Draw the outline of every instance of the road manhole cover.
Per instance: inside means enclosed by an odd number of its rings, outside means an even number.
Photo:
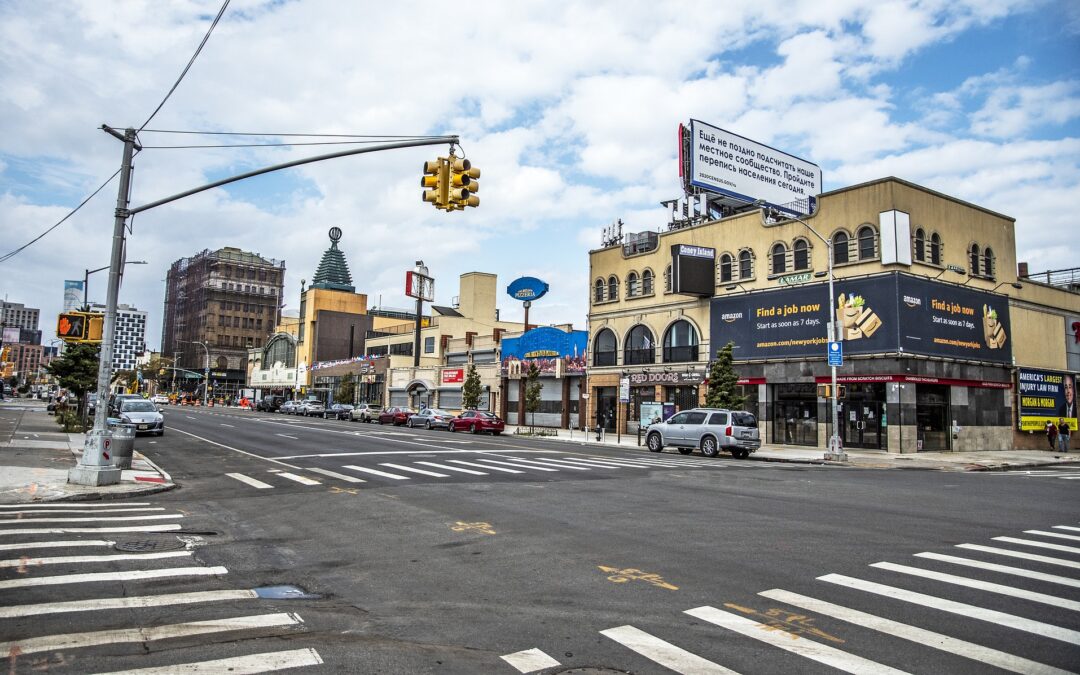
[[[184,542],[174,539],[164,539],[160,540],[147,540],[119,542],[114,545],[114,549],[119,551],[144,553],[179,550],[184,549],[186,545]]]

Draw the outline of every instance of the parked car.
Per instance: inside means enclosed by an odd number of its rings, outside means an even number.
[[[747,412],[708,408],[697,408],[677,413],[665,421],[653,424],[649,427],[645,444],[651,452],[661,452],[665,446],[674,446],[683,454],[691,454],[695,448],[700,448],[705,456],[714,457],[722,450],[730,452],[734,458],[744,459],[761,446],[756,416]]]
[[[268,412],[277,412],[286,401],[285,397],[278,395],[267,395],[257,401],[255,406],[257,411]]]
[[[169,405],[169,397],[164,394],[156,394],[150,399],[153,404],[158,405]]]
[[[381,406],[366,403],[362,403],[355,406],[350,413],[350,418],[352,421],[369,422],[376,422],[381,411]]]
[[[336,403],[324,409],[323,416],[326,419],[331,419],[346,420],[350,419],[350,413],[354,406],[347,404]]]
[[[489,412],[468,410],[449,421],[449,432],[466,431],[473,433],[489,432],[495,435],[501,434],[505,428],[505,422],[495,414]]]
[[[427,429],[440,428],[449,428],[449,423],[455,416],[451,413],[444,410],[433,408],[425,408],[416,414],[408,418],[405,425],[411,428],[420,427]]]
[[[115,394],[109,397],[109,411],[110,415],[117,416],[120,411],[120,406],[123,401],[128,400],[147,400],[138,394],[130,394],[124,393],[122,394]]]
[[[297,414],[298,402],[293,400],[287,400],[282,403],[278,409],[277,412],[284,414]]]
[[[122,399],[118,402],[117,415],[124,423],[135,425],[137,434],[144,433],[160,436],[164,434],[164,417],[155,404],[149,400],[139,397]]]
[[[322,416],[325,410],[325,406],[321,401],[313,400],[302,401],[298,409],[298,414],[301,414],[305,416]]]
[[[378,416],[378,421],[379,425],[388,423],[397,426],[406,424],[408,418],[416,414],[412,408],[395,406],[384,409]]]

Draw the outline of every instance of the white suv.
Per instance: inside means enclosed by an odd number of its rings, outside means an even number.
[[[655,423],[649,426],[646,438],[646,445],[651,452],[661,452],[665,446],[674,446],[683,454],[691,454],[694,448],[699,448],[705,456],[714,457],[722,450],[729,451],[735,458],[744,459],[761,446],[756,417],[749,412],[706,408],[697,408],[677,413],[664,422]]]

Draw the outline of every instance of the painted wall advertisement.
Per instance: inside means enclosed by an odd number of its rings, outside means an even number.
[[[587,331],[574,331],[568,332],[551,327],[539,327],[528,331],[516,338],[504,338],[501,343],[502,365],[502,374],[512,377],[521,377],[526,376],[531,363],[536,363],[542,375],[583,374],[585,370],[588,336]]]
[[[1056,424],[1059,419],[1067,420],[1072,430],[1077,429],[1076,374],[1020,368],[1017,373],[1017,391],[1019,402],[1019,430],[1024,431],[1044,432],[1048,421]]]
[[[892,353],[908,353],[1011,364],[1009,308],[1005,297],[898,273],[835,281],[837,321],[840,325],[845,355]],[[830,318],[829,286],[825,283],[714,298],[711,307],[711,334],[717,348],[733,340],[736,360],[809,357],[826,358],[826,325]]]

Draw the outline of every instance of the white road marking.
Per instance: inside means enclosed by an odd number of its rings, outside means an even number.
[[[110,644],[137,643],[239,630],[292,626],[303,624],[302,619],[298,615],[290,613],[279,613],[165,625],[154,627],[132,627],[112,630],[45,636],[4,643],[0,643],[0,653],[8,654],[12,649],[18,649],[20,654],[28,654],[58,651]]]
[[[321,468],[313,467],[307,470],[352,483],[360,483],[367,482],[362,479]]]
[[[931,608],[966,617],[984,621],[1080,646],[1080,631],[1073,630],[993,610],[936,597],[842,575],[830,574],[818,577],[819,580]]]
[[[142,596],[93,599],[0,607],[0,618],[10,618],[85,611],[94,611],[114,609],[129,609],[248,599],[257,599],[258,595],[252,590],[224,590]]]
[[[522,471],[485,465],[480,464],[463,460],[448,459],[447,462],[480,468],[507,473],[518,474],[525,473]]]
[[[74,513],[92,513],[96,514],[113,513],[133,512],[164,511],[165,507],[125,508],[120,508],[104,510],[100,509],[71,508],[61,509],[42,509],[35,507],[36,508],[25,510],[0,512],[0,515],[5,515],[17,513],[19,514]]]
[[[234,657],[201,662],[178,664],[168,666],[144,668],[101,674],[102,675],[173,675],[177,673],[192,674],[209,674],[228,673],[232,675],[247,675],[323,664],[323,660],[314,648],[307,648],[295,650],[255,654],[239,657]]]
[[[278,475],[302,484],[310,486],[313,485],[320,485],[320,482],[300,475],[282,471],[277,473]]]
[[[86,502],[82,502],[78,504],[78,508],[92,508],[96,510],[127,510],[127,507],[142,506],[149,506],[150,502],[138,502],[124,503],[120,505],[104,502],[100,503]],[[74,507],[71,502],[62,503],[24,504],[4,504],[0,505],[0,510],[5,509],[23,509],[30,507],[37,509],[68,509]]]
[[[302,470],[301,467],[294,466],[281,461],[280,458],[265,457],[211,440],[181,429],[174,428],[175,431],[197,439],[206,443],[214,445],[246,456],[276,464],[296,470]]]
[[[934,580],[984,591],[1019,598],[1080,612],[1080,601],[1075,601],[989,582],[984,582],[964,577],[886,562],[879,562],[869,565],[873,567]]]
[[[133,532],[164,532],[182,529],[180,524],[170,524],[168,525],[151,525],[120,527],[76,528],[67,527],[47,528],[29,528],[6,530],[0,530],[0,536],[9,535],[42,534],[79,534],[102,533]]]
[[[740,616],[711,607],[700,607],[683,612],[689,615],[761,641],[784,650],[849,673],[894,673],[899,674],[904,672],[823,644],[811,641]]]
[[[1073,568],[1080,569],[1080,562],[1027,553],[992,547],[973,544],[960,544],[955,547],[980,551],[1000,555],[1035,561],[1055,565]]]
[[[546,466],[550,468],[559,468],[576,470],[581,471],[590,471],[598,467],[586,467],[569,463],[564,463],[560,460],[544,458],[542,459],[514,459],[516,461],[530,465]]]
[[[247,484],[258,489],[268,489],[273,488],[273,486],[264,482],[258,480],[238,473],[225,473],[226,476]]]
[[[1080,527],[1076,527],[1060,525],[1052,526],[1054,530],[1055,529],[1060,529],[1080,532]]]
[[[477,459],[478,462],[491,463],[507,466],[527,469],[546,472],[558,472],[558,469],[550,468],[545,468],[538,466],[531,465],[514,462],[510,462],[483,458],[485,459]]]
[[[928,552],[914,554],[914,556],[982,569],[1029,578],[1056,584],[1080,588],[1080,580],[1039,572],[1027,570],[1020,568],[990,563],[954,556]]]
[[[157,559],[189,556],[193,552],[185,550],[186,551],[172,551],[137,554],[118,554],[90,556],[62,556],[42,558],[24,558],[0,560],[0,568],[14,568],[57,564],[103,562],[109,562],[125,560],[138,560]]]
[[[1075,541],[1080,541],[1080,536],[1063,534],[1061,533],[1036,530],[1025,530],[1024,533],[1064,539]]]
[[[685,675],[737,675],[730,670],[629,625],[599,631],[601,634],[666,668]]]
[[[48,585],[54,585],[108,581],[127,581],[186,576],[210,576],[223,575],[229,573],[225,567],[187,567],[181,568],[76,574],[8,580],[0,581],[0,589],[17,588]]]
[[[224,423],[220,423],[220,426],[232,428],[235,428],[235,426],[230,424]]]
[[[636,468],[646,470],[650,467],[638,463],[626,462],[615,460],[598,460],[582,458],[566,458],[559,461],[572,462],[587,466],[618,469],[619,468]]]
[[[559,662],[542,651],[537,648],[506,655],[500,657],[515,668],[521,673],[529,673],[561,665]]]
[[[1080,548],[1031,540],[1027,540],[1009,537],[994,537],[993,540],[1030,546],[1072,553],[1080,553]]]
[[[45,548],[77,547],[96,546],[113,546],[117,542],[105,540],[69,540],[65,541],[37,542],[27,542],[15,544],[0,544],[0,551]]]
[[[409,477],[394,474],[373,469],[366,468],[353,465],[344,465],[343,468],[379,476],[399,480],[409,480]]]
[[[445,464],[441,464],[433,462],[421,461],[415,462],[418,464],[439,468],[446,470],[458,472],[475,475],[490,475],[486,473],[458,467],[453,467]]]
[[[1065,675],[1066,671],[993,649],[906,624],[779,589],[760,592],[759,595],[820,614],[838,619],[960,656],[1013,672],[1035,675]]]
[[[17,523],[26,524],[49,523],[74,523],[108,521],[133,521],[156,520],[167,520],[183,518],[183,514],[158,514],[160,515],[128,516],[88,517],[52,518],[28,518],[22,519],[0,520],[0,524],[13,524]]]
[[[439,473],[422,469],[414,468],[403,465],[391,463],[380,463],[380,466],[384,466],[395,469],[434,477],[442,478],[449,477],[448,474]]]
[[[287,438],[294,440],[299,440],[298,437],[288,435],[279,433],[276,434],[276,436]]]

